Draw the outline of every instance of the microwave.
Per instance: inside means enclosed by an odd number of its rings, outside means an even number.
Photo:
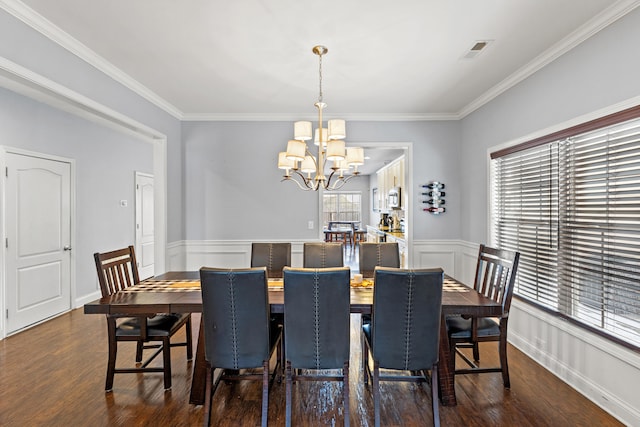
[[[390,208],[399,209],[401,206],[401,191],[400,187],[394,187],[389,191],[388,196],[388,207]]]

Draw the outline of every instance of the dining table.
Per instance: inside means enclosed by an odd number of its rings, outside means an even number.
[[[84,305],[84,314],[108,314],[131,315],[163,313],[193,313],[202,312],[202,303],[199,278],[199,271],[172,271],[150,278],[108,297],[104,297]],[[496,317],[502,314],[501,305],[451,277],[445,275],[443,286],[440,330],[438,376],[440,401],[445,406],[456,406],[454,361],[455,353],[450,351],[445,320],[445,316],[456,314],[484,317]],[[201,320],[199,330],[191,386],[190,403],[198,405],[204,403],[206,367],[203,324]],[[371,314],[373,303],[373,289],[374,285],[369,286],[352,286],[350,296],[351,313]],[[282,280],[269,280],[268,294],[271,313],[284,313],[284,296]],[[365,284],[372,282],[365,280]]]

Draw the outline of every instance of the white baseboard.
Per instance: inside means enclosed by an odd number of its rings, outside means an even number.
[[[87,303],[91,302],[98,299],[102,297],[102,295],[100,291],[95,291],[95,292],[78,298],[75,300],[74,309],[77,308],[81,307]]]

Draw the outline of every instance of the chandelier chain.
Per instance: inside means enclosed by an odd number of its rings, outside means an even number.
[[[322,82],[322,54],[320,54],[319,57],[319,98],[318,100],[320,103],[323,102]]]

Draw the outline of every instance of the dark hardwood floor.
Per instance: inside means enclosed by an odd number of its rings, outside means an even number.
[[[104,385],[107,356],[106,320],[101,315],[84,315],[80,308],[0,342],[0,425],[5,427],[22,426],[191,426],[202,424],[203,407],[188,404],[192,364],[187,362],[184,348],[172,349],[173,387],[168,393],[163,390],[162,374],[116,374],[113,392],[104,393]],[[440,407],[442,426],[609,426],[622,425],[613,418],[511,346],[509,350],[512,389],[504,390],[499,374],[466,375],[456,378],[458,407]],[[293,426],[343,425],[342,401],[339,383],[304,382],[294,385]],[[402,383],[382,383],[382,426],[414,426],[431,425],[430,395],[428,386]],[[231,385],[221,384],[214,399],[212,426],[252,426],[260,424],[260,385],[254,381]],[[351,398],[351,426],[373,426],[373,410],[370,389],[363,385],[360,365],[359,316],[352,315]],[[269,425],[284,426],[285,403],[283,384],[274,383],[270,394]],[[482,362],[491,363],[498,358],[491,344],[481,347]],[[135,345],[124,345],[118,360],[133,360]],[[196,314],[193,320],[197,326],[200,316]]]

